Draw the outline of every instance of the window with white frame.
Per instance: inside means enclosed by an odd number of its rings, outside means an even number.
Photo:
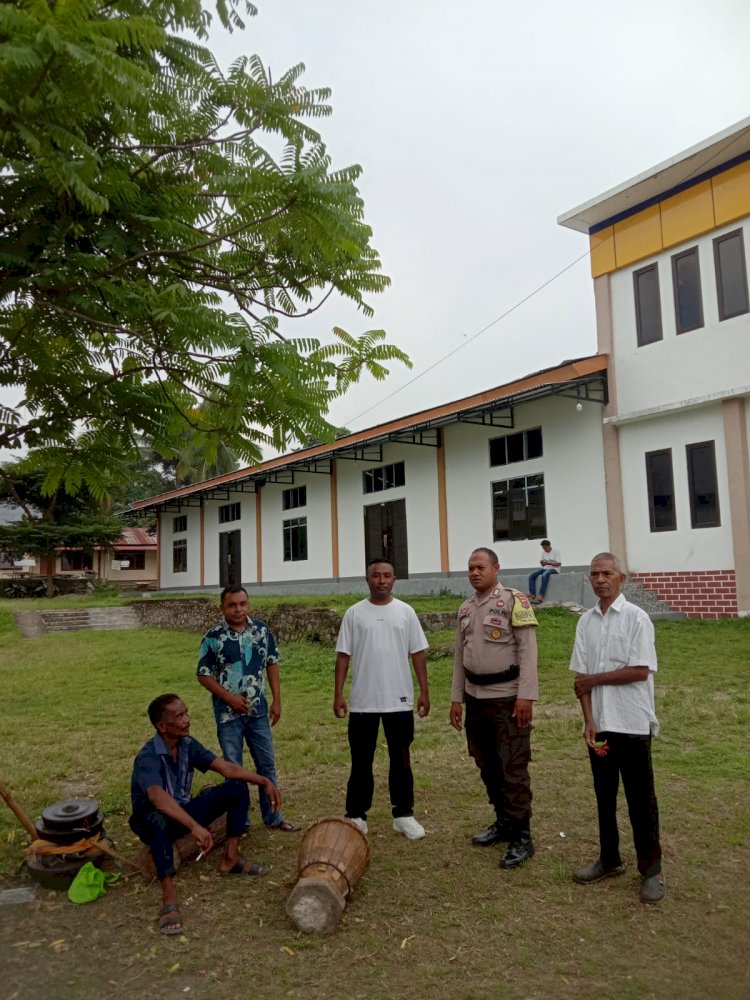
[[[288,510],[306,506],[306,486],[304,485],[282,490],[282,510]]]
[[[405,463],[402,461],[372,469],[363,472],[363,490],[365,494],[380,492],[405,485]]]
[[[178,539],[173,542],[173,573],[178,573],[187,572],[187,539]]]
[[[233,502],[235,503],[226,504],[219,507],[219,523],[222,524],[238,520],[241,518],[241,506],[239,502]]]
[[[307,517],[302,517],[283,520],[283,561],[306,561],[308,556]]]
[[[494,541],[542,538],[547,535],[544,486],[544,474],[537,474],[492,483],[492,517]]]
[[[542,431],[540,427],[514,433],[503,437],[496,438],[489,440],[490,460],[490,467],[502,466],[543,456]]]

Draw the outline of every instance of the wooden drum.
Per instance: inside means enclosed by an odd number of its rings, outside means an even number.
[[[307,830],[300,846],[298,858],[299,879],[288,899],[286,906],[287,914],[298,929],[308,933],[329,933],[334,930],[344,910],[347,898],[370,863],[370,850],[367,838],[357,825],[345,818],[332,817],[315,821]]]

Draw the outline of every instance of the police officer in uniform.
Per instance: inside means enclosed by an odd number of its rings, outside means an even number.
[[[500,861],[500,868],[514,869],[534,855],[530,826],[532,796],[528,770],[533,702],[538,699],[536,617],[525,595],[498,582],[499,564],[497,554],[488,548],[478,548],[471,553],[468,566],[468,578],[475,592],[459,609],[449,723],[459,732],[462,728],[464,702],[466,706],[466,730],[468,750],[478,767],[496,816],[495,822],[472,838],[472,843],[482,847],[506,841],[508,846]]]

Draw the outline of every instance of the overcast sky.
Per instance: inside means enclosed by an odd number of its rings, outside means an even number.
[[[557,226],[557,216],[744,118],[750,113],[750,4],[745,0],[627,0],[614,4],[593,0],[451,0],[255,0],[259,12],[242,33],[215,32],[211,45],[224,66],[239,54],[257,53],[276,77],[298,61],[306,64],[305,85],[332,87],[333,117],[318,122],[336,166],[360,163],[366,214],[392,288],[372,301],[376,316],[369,321],[346,302],[332,299],[320,313],[282,328],[287,335],[329,337],[334,324],[357,334],[379,327],[412,357],[413,371],[396,365],[385,384],[368,378],[332,407],[331,420],[356,430],[509,381],[523,375],[596,350],[593,298],[585,236]],[[479,337],[475,335],[565,268],[565,273]],[[452,358],[427,370],[455,349]]]
[[[384,384],[368,379],[332,408],[333,422],[358,429],[483,389],[596,350],[593,296],[588,259],[584,258],[505,319],[471,341],[471,337],[587,251],[587,237],[557,226],[557,216],[747,116],[750,90],[750,5],[744,0],[624,0],[614,5],[595,0],[514,0],[380,0],[379,4],[344,0],[255,0],[259,12],[242,34],[216,36],[213,47],[223,63],[241,53],[258,53],[275,78],[297,61],[306,64],[305,85],[332,87],[333,116],[319,124],[336,166],[360,163],[367,218],[392,287],[374,300],[375,318],[369,321],[339,299],[314,316],[284,328],[289,335],[328,337],[335,323],[355,334],[381,327],[415,362],[412,373],[398,365]],[[459,352],[407,387],[408,382],[459,346]]]

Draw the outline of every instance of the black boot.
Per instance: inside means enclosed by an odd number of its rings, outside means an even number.
[[[500,868],[508,870],[517,868],[533,856],[535,852],[533,843],[531,837],[530,830],[527,826],[515,834],[500,861]]]
[[[476,846],[484,847],[491,846],[497,843],[504,842],[508,842],[511,838],[511,833],[508,822],[497,820],[484,830],[471,837],[471,843]]]

